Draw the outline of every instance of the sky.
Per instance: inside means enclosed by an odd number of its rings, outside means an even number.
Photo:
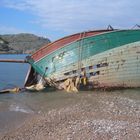
[[[0,0],[0,34],[7,34],[28,33],[32,33],[41,36],[46,37],[53,41],[68,35],[80,32],[91,30],[102,29],[106,29],[109,24],[115,28],[131,28],[135,25],[140,23],[140,0]]]

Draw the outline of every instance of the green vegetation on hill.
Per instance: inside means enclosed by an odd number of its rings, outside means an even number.
[[[4,53],[32,53],[34,52],[43,46],[48,44],[49,42],[50,44],[50,40],[46,38],[36,36],[36,35],[24,33],[20,33],[22,34],[9,35],[11,34],[5,35],[0,35],[0,52],[1,54]]]

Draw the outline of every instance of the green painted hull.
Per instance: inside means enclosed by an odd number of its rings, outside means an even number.
[[[75,77],[80,75],[81,71],[85,72],[89,82],[93,87],[140,87],[140,30],[120,30],[116,31],[112,31],[107,33],[102,33],[95,36],[91,36],[75,41],[64,46],[56,50],[49,54],[45,55],[40,59],[36,61],[30,58],[28,61],[32,66],[35,70],[38,73],[46,78],[46,80],[52,79],[56,82],[60,82],[70,77]]]

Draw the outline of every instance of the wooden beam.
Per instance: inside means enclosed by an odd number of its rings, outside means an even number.
[[[4,62],[13,63],[27,63],[27,61],[26,60],[16,59],[0,59],[0,62]]]

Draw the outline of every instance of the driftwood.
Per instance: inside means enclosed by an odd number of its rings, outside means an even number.
[[[18,87],[15,88],[11,89],[5,89],[0,91],[0,94],[9,93],[17,93],[22,90]]]
[[[61,89],[63,89],[68,92],[76,92],[77,94],[78,91],[77,86],[76,88],[75,83],[72,78],[68,78],[68,79],[64,81],[64,82],[60,84]]]

